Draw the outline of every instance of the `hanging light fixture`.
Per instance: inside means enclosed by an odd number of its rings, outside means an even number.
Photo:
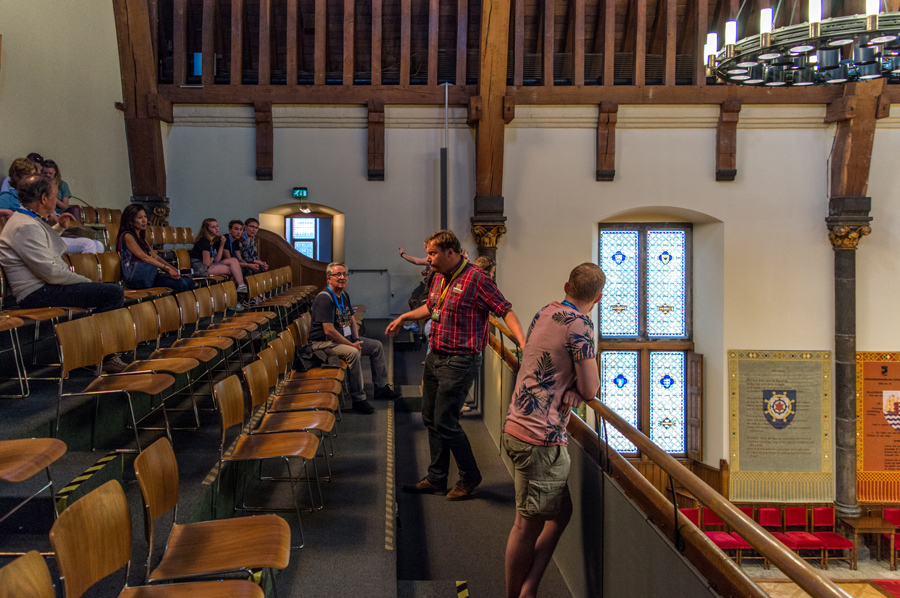
[[[773,8],[761,8],[759,35],[737,40],[737,21],[726,22],[724,46],[719,50],[715,34],[708,35],[704,59],[707,66],[707,75],[723,83],[773,86],[806,86],[818,84],[832,84],[888,77],[894,82],[900,81],[900,13],[880,14],[880,0],[866,0],[866,14],[822,20],[822,0],[809,0],[809,23],[773,29]]]

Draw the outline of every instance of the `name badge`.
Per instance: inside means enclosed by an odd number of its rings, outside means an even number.
[[[440,320],[440,312],[438,311],[433,311],[431,315],[431,319],[435,322],[439,322]]]
[[[351,326],[348,325],[343,327],[343,336],[345,336],[346,337],[351,335]]]

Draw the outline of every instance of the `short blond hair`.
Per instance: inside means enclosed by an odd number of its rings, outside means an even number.
[[[334,268],[338,266],[344,267],[346,269],[344,262],[332,262],[327,265],[326,270],[326,278],[331,277]]]
[[[604,288],[606,278],[604,273],[600,267],[596,264],[588,262],[575,267],[570,274],[568,282],[567,294],[573,298],[580,301],[595,300]]]

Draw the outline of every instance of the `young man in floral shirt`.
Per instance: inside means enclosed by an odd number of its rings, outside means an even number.
[[[567,424],[572,409],[595,397],[599,389],[599,375],[595,352],[593,324],[589,315],[593,307],[600,299],[606,276],[596,264],[586,263],[575,267],[564,287],[565,299],[561,302],[553,302],[539,311],[530,326],[512,400],[504,427],[503,446],[515,466],[516,518],[506,548],[506,576],[507,598],[533,597],[560,537],[571,516],[572,506],[567,484],[570,463],[567,448]]]

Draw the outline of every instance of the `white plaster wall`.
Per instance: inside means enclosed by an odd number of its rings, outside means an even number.
[[[57,162],[74,195],[100,207],[123,207],[132,196],[123,114],[113,106],[122,100],[121,84],[113,10],[109,0],[3,0],[0,4],[0,33],[3,37],[0,70],[0,170],[4,177],[13,159],[35,151]]]

